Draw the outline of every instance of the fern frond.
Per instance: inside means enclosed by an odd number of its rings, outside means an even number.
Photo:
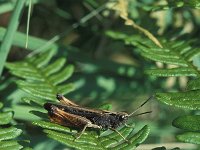
[[[166,104],[182,108],[186,109],[195,110],[200,110],[200,90],[198,89],[196,90],[189,90],[182,92],[166,93],[158,93],[156,94],[156,98],[160,101]],[[195,89],[191,87],[190,87],[190,89]]]
[[[192,80],[192,81],[188,83],[188,86],[187,91],[183,92],[169,93],[157,93],[156,96],[158,100],[167,104],[170,105],[183,108],[185,109],[196,110],[200,110],[200,86],[200,80],[198,79],[194,80]],[[178,140],[185,142],[193,143],[196,144],[200,144],[200,125],[199,127],[200,116],[198,115],[186,115],[177,118],[173,121],[173,125],[178,128],[182,129],[185,131],[183,133],[176,136]]]
[[[21,142],[15,139],[22,133],[22,130],[17,128],[13,126],[9,126],[9,124],[12,120],[13,116],[13,113],[11,111],[3,112],[0,110],[1,111],[0,114],[0,149],[3,150],[19,150],[23,148],[23,146],[18,142]],[[1,105],[2,107],[2,103],[0,103]],[[5,127],[5,125],[7,126],[9,127]]]
[[[124,136],[127,137],[127,138],[130,142],[130,144],[123,140],[121,136],[114,132],[110,133],[111,132],[106,131],[102,134],[99,137],[96,133],[92,132],[86,132],[79,138],[81,139],[74,140],[74,135],[73,137],[74,132],[71,132],[69,128],[65,127],[55,124],[43,121],[35,121],[33,124],[41,127],[44,128],[44,131],[49,137],[54,139],[72,148],[83,150],[98,149],[104,150],[105,149],[128,149],[134,149],[147,138],[148,135],[150,130],[148,126],[145,126],[139,131],[135,134],[132,134],[132,133],[134,129],[129,127],[124,127],[118,131]]]
[[[66,61],[63,57],[48,65],[53,55],[52,51],[41,54],[37,57],[28,58],[23,61],[19,62],[11,63],[7,63],[6,66],[10,71],[12,74],[25,79],[23,80],[18,80],[17,83],[18,85],[21,89],[35,97],[42,99],[51,100],[55,100],[55,97],[56,93],[61,93],[66,94],[71,91],[73,90],[73,85],[69,83],[70,84],[60,84],[61,82],[65,82],[72,74],[74,67],[71,65],[66,66],[68,67],[64,67]]]
[[[125,34],[121,33],[111,32],[106,32],[109,36],[115,39],[119,39],[125,41],[125,43],[129,45],[136,46],[139,50],[140,54],[144,57],[150,60],[163,63],[167,65],[177,65],[173,68],[165,68],[149,69],[145,72],[151,75],[165,77],[172,76],[187,76],[200,77],[200,73],[198,69],[192,64],[192,60],[194,56],[198,55],[200,52],[200,48],[193,47],[189,42],[181,41],[163,41],[163,48],[160,48],[147,39],[137,36],[129,36]],[[156,98],[160,101],[168,105],[179,107],[184,109],[195,110],[200,110],[200,80],[198,77],[197,79],[190,81],[188,84],[187,90],[183,92],[165,93],[156,93]],[[199,115],[194,115],[192,116],[185,116],[179,117],[173,121],[173,125],[178,128],[186,130],[184,133],[177,135],[177,139],[184,142],[188,142],[198,144],[200,144]]]
[[[147,73],[156,76],[166,76],[164,77],[171,76],[193,76],[197,77],[200,76],[200,74],[197,68],[193,66],[191,62],[193,57],[199,54],[200,52],[200,48],[192,47],[189,42],[181,41],[166,41],[166,40],[162,42],[163,48],[160,48],[148,39],[147,38],[143,38],[139,36],[135,35],[131,36],[123,33],[109,31],[108,30],[107,35],[115,39],[123,40],[126,44],[134,46],[135,46],[141,51],[139,51],[142,56],[148,59],[156,62],[160,62],[169,65],[177,65],[173,68],[169,68],[171,69],[166,68],[160,69],[150,69],[145,72]]]
[[[162,48],[162,46],[158,39],[151,33],[146,29],[145,29],[142,27],[136,24],[133,20],[129,18],[128,13],[128,5],[129,7],[128,1],[120,0],[119,0],[110,8],[116,10],[119,14],[119,15],[123,20],[124,18],[125,24],[126,25],[127,25],[132,27],[143,33],[145,35],[150,39],[158,46]]]
[[[185,132],[176,136],[178,140],[185,142],[193,143],[196,144],[200,144],[200,128],[199,123],[200,119],[200,115],[184,115],[186,116],[181,116],[175,119],[172,124],[176,127],[184,130]],[[169,96],[168,98],[172,100],[173,99],[174,99],[173,103],[174,105],[178,105],[178,107],[182,107],[187,108],[194,110],[200,110],[200,89],[199,91],[200,85],[200,80],[198,79],[189,81],[187,90],[184,94],[178,93],[176,93],[176,97],[177,96],[174,100],[175,92],[173,97],[171,94],[173,93],[166,93],[161,95]],[[159,100],[166,102],[166,99],[162,97]],[[180,103],[176,104],[174,104],[178,102],[176,101],[180,101]],[[180,96],[182,97],[178,97],[178,95]]]

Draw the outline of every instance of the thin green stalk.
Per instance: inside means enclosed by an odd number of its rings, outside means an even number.
[[[28,40],[29,35],[29,31],[30,21],[31,11],[32,7],[31,9],[32,1],[33,0],[29,0],[29,4],[28,15],[27,24],[26,37],[26,43],[25,48],[29,47],[28,46],[28,42],[29,38]]]
[[[22,10],[24,5],[26,1],[27,0],[18,0],[16,3],[16,5],[13,11],[8,27],[6,32],[4,36],[2,41],[2,45],[0,47],[0,76],[1,76],[7,56],[12,45],[13,38],[19,24],[19,21]]]

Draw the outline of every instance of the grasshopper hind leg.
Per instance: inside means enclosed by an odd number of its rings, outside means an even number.
[[[77,138],[78,140],[85,131],[88,126],[87,124],[86,124],[81,131],[77,133],[73,136],[75,136],[74,142]]]
[[[85,131],[87,127],[101,129],[102,127],[91,123],[87,123],[80,132],[79,132],[75,134],[75,137],[74,142],[77,138],[78,140]]]

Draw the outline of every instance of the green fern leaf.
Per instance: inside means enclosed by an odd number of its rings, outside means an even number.
[[[71,76],[74,69],[75,68],[71,65],[64,67],[64,65],[66,61],[64,58],[59,59],[49,65],[46,64],[50,63],[50,61],[54,53],[50,51],[42,54],[37,57],[33,57],[25,59],[24,61],[12,63],[7,63],[6,66],[10,71],[12,74],[24,79],[26,80],[21,80],[17,81],[18,86],[23,90],[28,93],[40,99],[53,100],[54,102],[56,93],[59,93],[66,94],[73,90],[73,85],[71,84],[67,84],[63,85],[59,83],[66,81],[70,76]]]
[[[178,140],[185,142],[188,142],[196,144],[200,144],[200,123],[199,125],[200,119],[200,115],[185,115],[187,116],[183,116],[176,118],[173,122],[173,126],[174,126],[181,129],[185,130],[186,132],[183,133],[176,136]]]
[[[187,90],[196,90],[200,89],[200,78],[194,80],[192,80],[188,83],[187,88]]]
[[[106,131],[102,134],[99,136],[95,133],[91,131],[88,131],[83,134],[80,138],[75,141],[74,140],[74,136],[72,135],[76,133],[69,130],[71,129],[56,124],[43,121],[35,121],[33,124],[41,127],[44,128],[44,131],[49,137],[54,139],[72,148],[83,150],[98,149],[102,150],[107,149],[126,149],[124,150],[134,149],[147,138],[148,133],[149,135],[149,130],[150,130],[148,126],[145,126],[139,131],[135,134],[132,134],[133,128],[128,127],[124,127],[118,131],[124,136],[127,137],[127,138],[130,142],[130,144],[123,140],[121,136],[114,132],[110,133],[111,132]]]
[[[22,146],[17,142],[19,141],[15,141],[13,140],[11,141],[0,141],[0,149],[3,150],[19,150],[23,148],[23,146]]]
[[[13,139],[14,138],[18,137],[21,133],[22,131],[21,130],[14,127],[10,127],[5,129],[4,128],[0,129],[0,141],[5,140]]]
[[[0,125],[4,125],[7,124],[12,120],[13,114],[12,112],[3,112],[1,113],[0,114],[0,118],[1,122],[0,120]]]
[[[156,94],[156,98],[160,101],[169,105],[170,105],[182,108],[193,110],[200,110],[200,100],[199,102],[200,96],[200,90],[196,90],[192,91],[181,92],[167,93],[158,93]]]
[[[19,143],[20,141],[15,140],[22,132],[22,130],[17,128],[13,126],[7,125],[12,121],[13,115],[13,113],[9,111],[7,112],[2,112],[1,110],[0,115],[0,125],[5,125],[10,127],[0,126],[0,149],[3,150],[19,150],[23,148],[24,147],[20,144]],[[2,103],[0,103],[1,107],[2,105]]]
[[[200,131],[200,115],[185,115],[187,116],[182,116],[177,118],[172,122],[173,126],[177,127],[178,128],[184,129],[185,130],[196,131]]]
[[[185,132],[182,134],[177,135],[177,139],[184,142],[192,143],[196,144],[200,144],[200,133],[196,132]]]
[[[196,76],[196,74],[195,70],[191,69],[192,68],[181,67],[180,68],[164,69],[150,69],[145,71],[145,73],[156,76],[164,77],[173,76]]]
[[[158,93],[156,94],[156,98],[160,101],[166,104],[182,108],[193,110],[200,110],[200,100],[199,102],[200,96],[200,92],[199,87],[200,89],[200,80],[198,79],[194,79],[196,80],[192,80],[188,83],[187,90],[188,91],[183,92],[165,93]]]

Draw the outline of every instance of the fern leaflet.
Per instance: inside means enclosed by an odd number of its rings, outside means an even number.
[[[20,141],[15,139],[22,133],[22,130],[17,128],[13,126],[10,126],[9,124],[12,120],[13,116],[13,112],[9,111],[3,112],[1,109],[0,115],[0,149],[3,150],[19,150],[23,148],[24,146],[20,144]],[[3,107],[2,103],[0,103],[1,107],[0,109]]]

